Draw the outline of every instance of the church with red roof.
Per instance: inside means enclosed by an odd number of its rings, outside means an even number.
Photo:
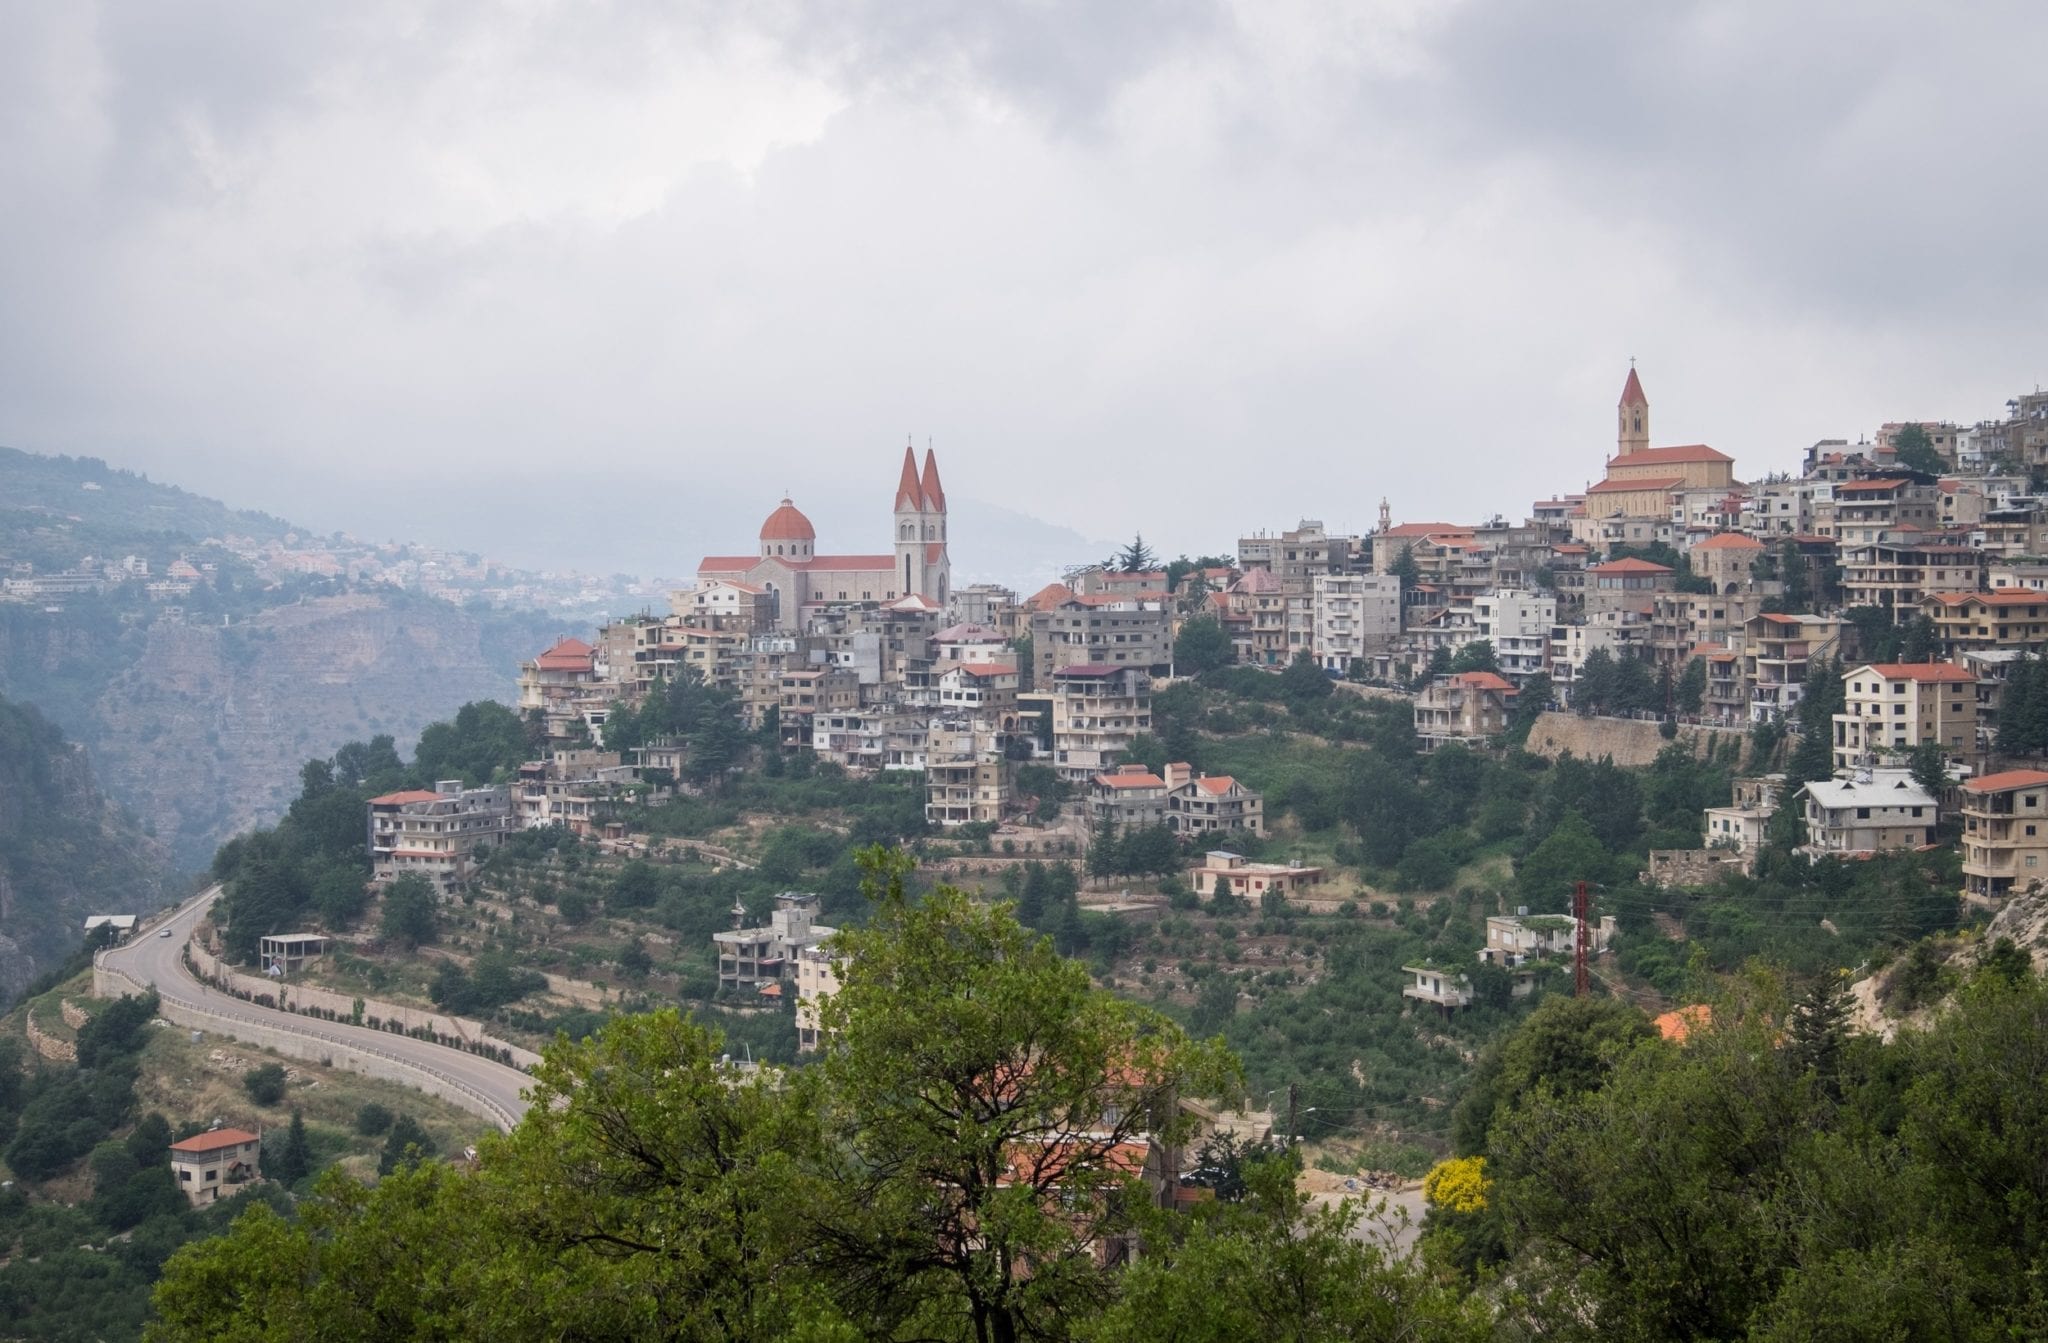
[[[805,628],[810,614],[831,606],[916,600],[932,609],[944,610],[951,593],[947,530],[947,504],[934,453],[928,449],[920,471],[913,448],[906,446],[894,500],[892,552],[861,554],[819,553],[814,525],[786,496],[760,526],[757,554],[705,556],[698,567],[699,586],[720,582],[747,584],[774,594],[777,627],[793,631]]]
[[[1650,447],[1649,406],[1638,372],[1631,365],[1618,406],[1617,454],[1606,462],[1604,479],[1588,488],[1585,506],[1588,516],[1668,517],[1673,494],[1699,489],[1726,489],[1734,485],[1732,458],[1704,444]]]

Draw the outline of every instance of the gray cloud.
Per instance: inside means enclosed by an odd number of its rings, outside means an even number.
[[[860,520],[884,511],[903,434],[936,439],[953,494],[1001,502],[1101,538],[1141,529],[1174,549],[1224,547],[1240,531],[1315,516],[1365,527],[1385,494],[1407,518],[1508,513],[1597,473],[1626,356],[1641,355],[1662,439],[1714,441],[1760,472],[1814,440],[1908,414],[1976,418],[2040,376],[2028,141],[2045,95],[2017,71],[2048,23],[2024,7],[1928,15],[1914,6],[1409,4],[895,4],[678,7],[622,1],[606,6],[12,6],[1,11],[0,152],[0,442],[99,455],[325,527],[474,538],[503,521],[508,555],[671,571],[745,540],[785,488],[846,548],[872,544]]]

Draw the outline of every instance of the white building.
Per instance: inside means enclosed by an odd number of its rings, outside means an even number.
[[[1803,790],[1808,840],[1799,851],[1813,858],[1824,856],[1853,856],[1918,847],[1934,842],[1939,810],[1938,802],[1915,782],[1909,769],[1874,769],[1843,779],[1807,783]]]
[[[1518,687],[1533,676],[1550,670],[1551,635],[1557,620],[1556,596],[1517,589],[1488,591],[1475,597],[1471,608],[1477,638],[1491,642],[1500,672]]]
[[[437,781],[434,790],[409,790],[373,797],[368,803],[369,848],[373,863],[373,881],[382,884],[408,873],[423,876],[445,893],[468,883],[484,853],[499,844],[516,825],[511,792],[505,786],[465,789],[460,780]]]
[[[713,934],[721,989],[750,989],[759,991],[798,977],[800,953],[834,935],[838,929],[814,922],[819,898],[814,894],[787,892],[777,895],[769,926],[737,929]]]

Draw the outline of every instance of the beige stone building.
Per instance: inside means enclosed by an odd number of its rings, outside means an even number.
[[[1107,664],[1084,664],[1060,668],[1050,679],[1051,730],[1054,767],[1062,778],[1081,784],[1119,764],[1137,735],[1152,731],[1151,677],[1142,667]]]
[[[1004,753],[1005,733],[973,720],[932,726],[926,750],[926,821],[943,828],[976,823],[999,824],[1012,805],[1015,766]]]
[[[1809,614],[1764,613],[1752,617],[1744,626],[1742,643],[1743,675],[1750,693],[1750,721],[1787,720],[1794,714],[1805,691],[1813,660],[1833,657],[1838,649],[1842,622],[1838,617]]]
[[[2003,649],[2040,650],[2048,641],[2048,593],[2020,587],[1988,592],[1938,593],[1923,597],[1919,612],[1933,622],[1943,653],[1951,658],[1963,653]]]
[[[1920,601],[1930,593],[1978,591],[1982,588],[1987,556],[1980,550],[1910,534],[1905,537],[1845,547],[1842,552],[1844,602],[1846,606],[1874,606],[1891,613],[1897,623],[1906,624],[1919,614]]]
[[[1033,612],[1029,622],[1035,665],[1035,685],[1042,690],[1050,685],[1056,673],[1070,666],[1128,666],[1163,676],[1171,663],[1170,613],[1164,600],[1114,595],[1090,597],[1070,593],[1063,597],[1052,595],[1045,608]]]
[[[170,1144],[170,1164],[176,1184],[195,1208],[218,1201],[224,1190],[237,1193],[242,1185],[260,1178],[260,1135],[235,1128],[219,1128]]]
[[[1424,751],[1432,751],[1452,741],[1480,742],[1505,731],[1512,717],[1516,690],[1509,681],[1492,672],[1467,672],[1440,675],[1418,696],[1413,709],[1415,729]]]
[[[1753,537],[1733,532],[1722,532],[1693,544],[1688,556],[1693,573],[1709,581],[1715,594],[1727,594],[1747,589],[1753,584],[1752,565],[1765,554],[1765,546]]]
[[[404,875],[421,875],[445,894],[461,888],[471,880],[484,855],[517,827],[510,790],[503,786],[466,789],[460,780],[438,781],[434,790],[407,790],[373,797],[367,804],[370,855],[373,863],[373,881],[381,885]]]
[[[1798,850],[1810,857],[1857,857],[1875,853],[1921,847],[1934,842],[1939,819],[1939,803],[1915,782],[1910,770],[1883,768],[1859,771],[1835,780],[1808,782],[1802,791],[1808,841]]]
[[[2013,770],[1968,780],[1962,786],[1962,865],[1966,896],[1979,903],[1997,902],[2012,894],[2036,888],[2048,877],[2048,771]]]
[[[1658,594],[1674,591],[1676,575],[1671,568],[1635,557],[1626,557],[1589,566],[1586,571],[1584,610],[1589,617],[1617,611],[1639,611],[1648,615]]]
[[[1190,775],[1189,765],[1168,765],[1165,822],[1171,831],[1184,836],[1210,836],[1232,831],[1245,831],[1257,836],[1264,833],[1262,796],[1231,776]]]
[[[1839,773],[1854,771],[1906,753],[1924,743],[1933,743],[1954,759],[1968,761],[1978,756],[1976,677],[1965,668],[1945,663],[1903,664],[1865,664],[1844,672],[1845,712],[1834,715],[1834,766]]]
[[[1326,873],[1323,868],[1295,863],[1281,864],[1253,862],[1237,854],[1225,851],[1208,852],[1190,874],[1190,885],[1198,897],[1212,899],[1221,892],[1247,900],[1256,907],[1269,893],[1283,899],[1306,897],[1325,880]]]

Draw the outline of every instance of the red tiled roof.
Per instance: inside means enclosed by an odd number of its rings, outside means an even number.
[[[1974,793],[1993,793],[2023,787],[2048,785],[2048,772],[2021,769],[2006,771],[1967,780],[1963,785],[1965,790]]]
[[[1642,405],[1647,406],[1647,400],[1635,369],[1632,364],[1619,401],[1619,406]]]
[[[1222,775],[1218,776],[1206,776],[1195,780],[1198,786],[1205,791],[1216,796],[1225,796],[1235,787],[1237,782],[1233,776]]]
[[[997,662],[989,663],[964,663],[955,669],[969,676],[982,677],[997,677],[1017,674],[1018,670],[1014,664]]]
[[[177,1152],[204,1153],[260,1141],[259,1135],[235,1128],[222,1128],[209,1131],[171,1144],[169,1149]]]
[[[1762,543],[1754,538],[1740,533],[1722,532],[1695,544],[1694,550],[1760,550],[1764,548]]]
[[[1907,479],[1883,478],[1841,482],[1835,486],[1835,493],[1891,493],[1910,483]]]
[[[1132,773],[1099,774],[1094,777],[1094,782],[1099,786],[1111,789],[1144,788],[1164,788],[1166,783],[1158,776],[1148,772]]]
[[[1684,477],[1656,477],[1636,479],[1608,479],[1589,487],[1588,494],[1596,494],[1664,490],[1669,490],[1683,485]]]
[[[815,530],[807,517],[794,506],[790,498],[784,497],[777,508],[767,517],[760,530],[760,539],[766,541],[815,541]]]
[[[594,650],[590,645],[578,639],[567,637],[559,640],[536,658],[536,667],[541,670],[575,670],[588,671],[592,667]]]
[[[428,790],[402,790],[369,799],[368,805],[399,805],[437,801],[441,795]]]
[[[919,481],[913,446],[906,445],[905,453],[898,488],[893,506],[895,510],[913,509],[921,512],[925,507],[925,500]]]
[[[720,574],[746,572],[762,562],[762,557],[755,555],[743,556],[706,556],[700,562],[697,570],[701,573],[715,573]]]
[[[1715,462],[1732,463],[1732,458],[1704,444],[1690,444],[1645,449],[1625,456],[1617,456],[1608,462],[1609,467],[1619,464],[1642,465],[1673,463]]]
[[[1054,582],[1024,600],[1023,605],[1034,610],[1043,611],[1049,610],[1073,597],[1072,589],[1061,583]]]
[[[1470,688],[1515,693],[1515,687],[1509,682],[1495,673],[1482,671],[1475,671],[1453,674],[1449,678],[1452,682]]]
[[[1880,676],[1888,680],[1908,680],[1920,683],[1975,682],[1976,676],[1964,668],[1945,663],[1885,663],[1887,664],[1865,664]],[[1842,674],[1851,676],[1861,667]]]
[[[1988,592],[1950,593],[1927,594],[1927,597],[1947,605],[1963,605],[1976,600],[1991,606],[2037,605],[2048,602],[2048,593],[2029,589],[2003,589]]]
[[[1712,1008],[1706,1004],[1692,1004],[1665,1013],[1655,1018],[1653,1023],[1664,1040],[1680,1044],[1684,1043],[1693,1029],[1711,1024],[1713,1017]]]

